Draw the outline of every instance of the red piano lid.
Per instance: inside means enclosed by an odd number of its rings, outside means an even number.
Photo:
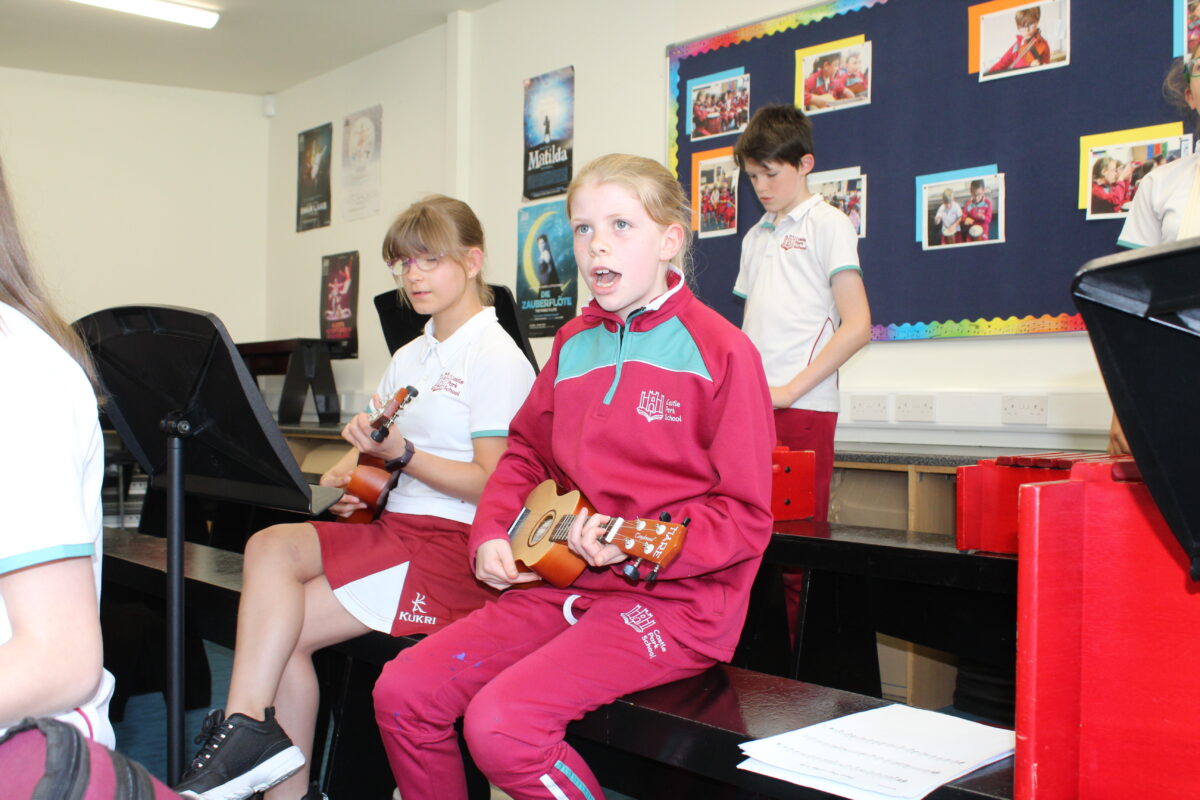
[[[1093,452],[1071,451],[1048,451],[1036,453],[1000,456],[995,459],[995,463],[1000,466],[1013,466],[1069,469],[1073,462],[1082,458],[1089,458],[1098,454]]]

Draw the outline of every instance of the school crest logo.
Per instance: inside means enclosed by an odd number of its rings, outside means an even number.
[[[446,370],[438,379],[431,389],[432,392],[445,391],[455,396],[460,396],[464,380]]]
[[[621,614],[625,623],[639,633],[643,633],[648,629],[656,625],[656,620],[652,612],[641,604],[637,604],[630,610]]]
[[[667,399],[662,393],[654,390],[646,390],[641,393],[639,403],[636,411],[649,422],[663,420],[671,422],[678,422],[682,421],[679,401]]]
[[[785,236],[780,245],[781,249],[785,251],[792,249],[798,249],[802,250],[807,249],[807,242],[805,237],[801,237],[789,234]]]
[[[665,398],[661,393],[651,390],[646,390],[641,393],[639,404],[636,411],[650,422],[663,419],[663,414],[665,403]]]

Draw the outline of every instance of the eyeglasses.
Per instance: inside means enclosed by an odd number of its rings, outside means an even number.
[[[1200,57],[1199,57],[1183,61],[1184,73],[1190,78],[1200,78]]]
[[[385,263],[390,272],[395,276],[401,276],[407,273],[411,267],[415,266],[421,272],[430,272],[438,267],[445,255],[441,254],[434,255],[426,254],[416,257],[400,258]]]

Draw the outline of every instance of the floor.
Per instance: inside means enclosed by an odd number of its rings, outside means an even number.
[[[156,777],[165,782],[167,770],[166,741],[166,709],[164,697],[160,691],[131,697],[128,702],[123,720],[114,724],[119,751],[141,763]],[[222,701],[227,696],[232,662],[232,650],[206,641],[205,645],[213,680],[212,697],[214,703]],[[185,713],[185,757],[190,759],[194,752],[195,746],[190,739],[200,731],[207,709],[195,709]]]

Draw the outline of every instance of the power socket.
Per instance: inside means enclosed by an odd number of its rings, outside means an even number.
[[[1047,395],[1004,395],[1001,399],[1001,424],[1042,425],[1047,425],[1048,403]]]
[[[888,421],[888,400],[886,395],[876,395],[856,394],[851,396],[850,406],[851,418],[856,421]]]
[[[895,417],[897,422],[934,422],[936,417],[935,396],[926,394],[897,394],[895,398]]]

